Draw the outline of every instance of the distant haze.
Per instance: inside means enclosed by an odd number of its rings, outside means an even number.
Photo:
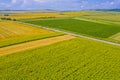
[[[0,0],[0,10],[10,9],[11,10],[36,10],[45,9],[60,10],[78,10],[93,9],[112,9],[117,8],[115,9],[120,9],[120,0]]]

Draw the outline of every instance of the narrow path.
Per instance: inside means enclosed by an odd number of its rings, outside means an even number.
[[[120,44],[118,43],[112,42],[105,40],[103,40],[91,37],[77,34],[72,33],[68,31],[61,30],[52,28],[45,27],[33,24],[23,22],[15,21],[22,24],[24,24],[29,25],[41,28],[53,31],[58,32],[62,32],[69,35],[73,35],[73,36],[85,38],[93,40],[104,43],[117,46],[120,46]]]
[[[0,56],[1,56],[13,53],[22,51],[31,49],[36,48],[42,46],[50,45],[51,44],[62,41],[67,40],[74,38],[76,37],[69,35],[63,35],[61,36],[60,36],[49,38],[44,39],[40,40],[33,41],[25,43],[14,45],[6,47],[0,48]]]

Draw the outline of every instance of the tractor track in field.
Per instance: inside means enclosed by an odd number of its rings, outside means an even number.
[[[63,35],[61,36],[53,37],[39,40],[28,42],[15,45],[5,47],[1,48],[0,49],[0,56],[6,55],[18,52],[27,50],[32,49],[39,47],[48,45],[62,41],[67,40],[69,40],[75,38],[74,36],[70,35]]]
[[[91,37],[78,34],[77,34],[70,32],[62,30],[51,28],[49,28],[37,25],[23,22],[16,21],[16,22],[24,24],[33,26],[45,29],[57,32],[61,32],[66,34],[74,36],[79,37],[90,39],[96,41],[108,44],[118,46],[120,46],[120,44],[118,43],[116,43],[104,40]]]

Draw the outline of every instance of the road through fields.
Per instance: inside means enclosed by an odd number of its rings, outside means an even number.
[[[69,35],[73,35],[73,36],[85,38],[93,40],[104,43],[117,46],[120,46],[120,44],[118,43],[116,43],[104,40],[91,37],[78,34],[77,34],[67,31],[57,29],[45,27],[33,24],[23,22],[15,21],[22,24],[24,24],[29,25],[42,28],[45,29],[57,32],[61,32]]]

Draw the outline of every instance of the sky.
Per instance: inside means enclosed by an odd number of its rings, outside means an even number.
[[[114,8],[120,9],[120,0],[0,0],[0,10],[8,9],[13,10],[41,10],[46,9],[61,10],[78,10],[93,9],[116,9]]]

